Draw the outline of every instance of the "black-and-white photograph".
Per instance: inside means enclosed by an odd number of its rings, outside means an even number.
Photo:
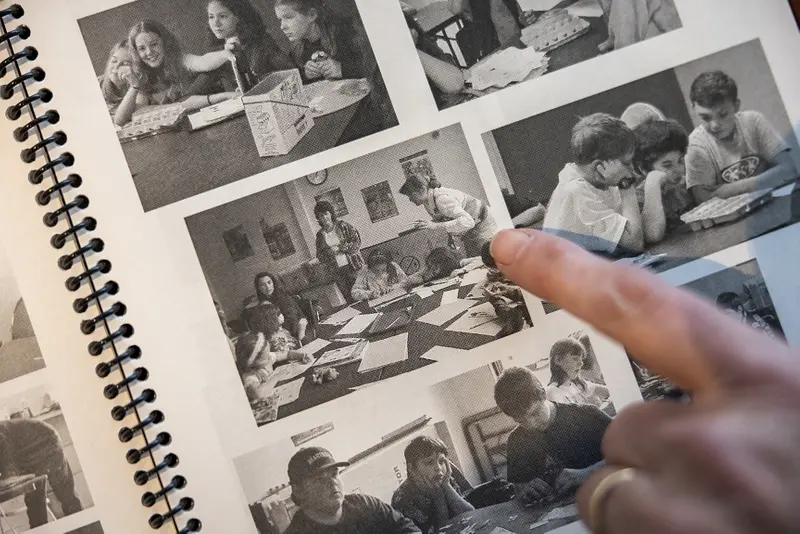
[[[313,518],[342,516],[334,531],[350,532],[353,525],[370,526],[364,530],[385,533],[413,532],[458,534],[464,532],[527,532],[542,534],[578,520],[575,495],[579,484],[602,465],[601,440],[615,412],[588,334],[579,330],[553,342],[541,359],[513,367],[506,360],[493,362],[441,382],[413,395],[414,399],[385,415],[398,423],[390,432],[381,428],[379,442],[365,435],[366,430],[338,429],[298,448],[281,442],[239,457],[234,461],[257,528],[260,534],[310,533],[324,530]]]
[[[45,363],[39,348],[27,309],[21,295],[14,275],[9,264],[1,244],[0,245],[0,384],[45,368]]]
[[[399,0],[422,66],[438,109],[444,109],[495,92],[508,86],[535,79],[543,75],[680,28],[683,24],[672,0]]]
[[[738,321],[775,339],[785,339],[782,327],[763,276],[755,259],[740,265],[728,268],[681,286],[713,302],[723,311]],[[632,367],[644,399],[649,400],[667,398],[684,398],[688,394],[680,390],[666,380],[631,360]]]
[[[800,220],[800,204],[796,187],[798,144],[759,40],[751,41],[487,133],[483,136],[515,226],[541,229],[566,238],[591,251],[613,259],[638,264],[660,272],[725,249]]]
[[[482,262],[481,253],[498,228],[460,125],[453,125],[188,217],[186,224],[226,333],[234,348],[236,364],[259,426],[332,400],[372,384],[430,365],[448,355],[467,351],[533,326],[520,288]],[[230,228],[239,228],[253,249],[245,259],[234,255],[225,237]],[[276,256],[261,230],[283,224],[281,250],[292,252]],[[408,173],[402,163],[411,155],[425,159],[430,173]],[[338,191],[347,206],[347,214],[340,217],[325,191]]]
[[[64,533],[66,534],[104,534],[104,531],[100,522],[99,521],[92,523],[74,530]]]
[[[48,387],[40,386],[0,400],[0,448],[3,452],[0,462],[0,531],[24,532],[57,520],[93,506],[92,498],[69,432],[59,404],[52,396]]]
[[[139,0],[80,19],[79,25],[144,211],[155,209],[398,125],[395,113],[354,0]]]

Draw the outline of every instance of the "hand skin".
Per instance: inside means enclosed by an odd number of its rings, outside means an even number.
[[[624,345],[637,362],[692,394],[692,403],[684,404],[668,401],[641,403],[625,408],[609,426],[602,445],[607,466],[590,477],[579,490],[578,501],[583,519],[588,522],[588,503],[595,488],[614,468],[637,467],[635,480],[616,486],[603,505],[605,534],[797,534],[800,523],[800,395],[800,352],[736,322],[699,297],[669,286],[661,279],[637,267],[615,265],[590,254],[561,239],[531,230],[500,231],[492,243],[492,254],[500,269],[520,286],[563,309]]]

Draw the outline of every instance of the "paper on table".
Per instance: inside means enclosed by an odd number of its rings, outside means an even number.
[[[477,306],[450,325],[446,330],[451,331],[494,336],[502,329],[502,325],[497,317],[491,304],[487,302]]]
[[[381,382],[383,382],[379,380],[379,381],[370,382],[365,384],[349,387],[350,391],[358,391],[375,385]]]
[[[455,289],[453,290],[445,291],[442,295],[441,301],[441,305],[449,304],[458,300],[458,295],[459,289]]]
[[[476,304],[474,301],[466,300],[457,300],[454,302],[441,306],[422,316],[417,321],[431,324],[436,326],[440,326],[454,318]]]
[[[446,359],[450,359],[456,357],[460,357],[469,352],[463,349],[439,346],[435,346],[422,355],[421,358],[438,362]]]
[[[546,57],[544,53],[538,52],[532,47],[522,49],[511,47],[499,52],[494,53],[472,67],[467,72],[467,76],[474,90],[482,91],[494,86],[501,88],[513,83],[522,81],[533,71],[543,66]]]
[[[380,314],[377,313],[373,314],[368,314],[358,315],[352,318],[343,328],[338,331],[336,335],[339,336],[358,334],[365,330],[377,319]]]
[[[275,368],[273,374],[269,376],[269,381],[276,384],[283,381],[291,380],[304,373],[307,369],[313,365],[313,363],[304,364],[300,362],[292,362],[287,364],[281,365]]]
[[[574,16],[584,18],[597,18],[602,17],[604,13],[602,8],[597,0],[579,0],[579,1],[571,5],[566,8],[569,13]]]
[[[562,0],[517,0],[520,8],[525,11],[531,10],[538,11],[546,11],[551,9],[558,4]]]
[[[317,338],[302,347],[301,350],[309,354],[314,354],[320,350],[326,347],[330,344],[330,341],[321,338]]]
[[[433,295],[435,293],[434,292],[427,288],[418,288],[413,292],[416,293],[420,298],[424,299],[429,297]]]
[[[488,534],[513,534],[512,532],[502,527],[496,527]]]
[[[407,291],[403,289],[396,289],[388,293],[375,299],[368,300],[368,303],[371,308],[374,308],[382,304],[393,301],[408,295]]]
[[[552,509],[541,521],[550,521],[569,518],[578,516],[578,510],[576,504],[571,504],[563,507]]]
[[[408,338],[408,332],[404,333],[371,343],[368,352],[362,359],[362,360],[357,372],[361,373],[385,367],[394,363],[406,360],[408,357],[408,350],[407,346]]]
[[[306,94],[314,119],[343,109],[361,100],[370,93],[370,87],[367,79],[347,79],[343,80],[324,80],[305,85],[303,89]]]
[[[275,393],[278,398],[278,406],[282,406],[296,401],[299,397],[301,388],[305,380],[305,377],[301,378],[275,388]]]
[[[434,283],[430,285],[425,286],[421,286],[414,288],[413,292],[419,294],[426,290],[431,292],[431,294],[447,288],[452,286],[460,282],[460,278],[454,277],[449,279],[439,282]]]
[[[354,317],[360,314],[359,311],[351,307],[347,307],[333,314],[319,324],[330,325],[336,325],[345,323]]]
[[[488,272],[488,268],[478,268],[468,272],[462,277],[461,284],[462,287],[467,285],[480,283],[485,280]]]
[[[362,342],[330,350],[326,352],[315,361],[313,365],[316,367],[327,365],[336,365],[350,363],[359,359],[363,356],[363,351],[368,349],[368,342]]]

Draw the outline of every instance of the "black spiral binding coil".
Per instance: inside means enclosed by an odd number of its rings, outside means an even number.
[[[39,53],[34,46],[26,46],[15,53],[13,43],[28,39],[32,32],[24,23],[7,30],[6,21],[23,18],[25,12],[19,4],[0,10],[0,45],[5,45],[9,55],[0,61],[0,81],[9,73],[15,77],[0,86],[0,99],[9,100],[19,93],[23,98],[7,108],[5,115],[10,121],[18,121],[27,110],[30,120],[14,130],[14,139],[21,143],[35,137],[36,142],[21,151],[20,157],[26,163],[33,163],[41,157],[45,164],[29,172],[28,179],[33,185],[40,185],[49,177],[52,183],[35,194],[35,201],[42,207],[56,202],[57,207],[42,217],[46,227],[54,227],[63,221],[67,224],[67,230],[52,235],[50,242],[55,249],[63,249],[70,241],[75,248],[58,258],[58,266],[65,271],[78,264],[82,272],[66,279],[65,286],[72,293],[86,285],[90,293],[73,301],[73,309],[81,315],[93,307],[97,310],[96,316],[81,321],[80,330],[88,335],[102,328],[106,337],[88,343],[88,353],[95,358],[108,351],[114,357],[96,365],[96,375],[106,379],[116,370],[122,379],[103,388],[103,395],[110,400],[125,395],[131,400],[110,410],[113,420],[121,421],[132,414],[137,424],[121,428],[118,437],[120,442],[126,443],[141,435],[145,443],[143,447],[130,449],[125,456],[129,463],[136,464],[148,457],[154,465],[153,469],[135,471],[134,483],[142,486],[155,479],[161,488],[158,492],[145,492],[140,501],[148,508],[163,500],[169,509],[165,514],[154,514],[147,520],[152,529],[158,529],[169,522],[178,530],[177,516],[193,510],[195,500],[186,496],[180,498],[177,505],[170,504],[170,495],[186,488],[187,479],[175,474],[167,484],[162,478],[163,472],[179,465],[179,457],[173,453],[166,454],[161,462],[156,463],[153,451],[170,445],[173,437],[167,432],[160,432],[151,440],[146,433],[165,420],[164,412],[153,409],[145,419],[140,416],[140,409],[156,400],[156,391],[147,387],[135,398],[130,386],[148,381],[149,373],[145,367],[138,367],[128,374],[123,366],[141,358],[142,350],[133,343],[120,353],[116,344],[133,336],[134,328],[125,322],[112,332],[111,322],[124,316],[127,311],[125,304],[118,301],[106,306],[103,302],[120,291],[116,281],[108,281],[101,285],[95,280],[111,271],[111,263],[104,258],[89,266],[92,256],[103,251],[105,243],[98,237],[89,237],[99,225],[93,217],[85,217],[79,223],[73,218],[75,213],[88,208],[89,198],[79,194],[68,200],[68,192],[80,188],[84,180],[77,174],[70,174],[60,182],[57,173],[75,165],[75,155],[65,151],[52,158],[50,151],[67,143],[67,135],[60,130],[45,138],[42,131],[43,126],[57,124],[61,118],[57,111],[38,109],[51,101],[54,93],[45,87],[31,93],[28,86],[45,80],[47,72],[35,65],[23,72],[22,67],[38,59]],[[198,533],[203,526],[198,518],[189,518],[178,534]],[[82,243],[82,237],[88,237],[88,242]]]

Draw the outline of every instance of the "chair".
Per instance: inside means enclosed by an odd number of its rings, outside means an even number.
[[[15,307],[12,318],[11,331],[12,339],[19,339],[31,337],[35,335],[24,301],[20,298]]]
[[[293,297],[296,303],[308,321],[308,325],[306,333],[306,337],[310,335],[315,338],[316,336],[316,328],[320,321],[320,316],[319,309],[313,300],[304,298],[299,295],[294,295]]]
[[[57,518],[50,508],[46,490],[47,486],[47,475],[41,475],[37,476],[33,474],[8,478],[0,481],[0,505],[13,499],[25,495],[42,487],[44,488],[43,494],[48,515],[51,521],[55,521]],[[3,525],[4,521],[12,533],[17,534],[19,531],[11,524],[5,511],[0,507],[0,534],[4,534],[7,530]]]

